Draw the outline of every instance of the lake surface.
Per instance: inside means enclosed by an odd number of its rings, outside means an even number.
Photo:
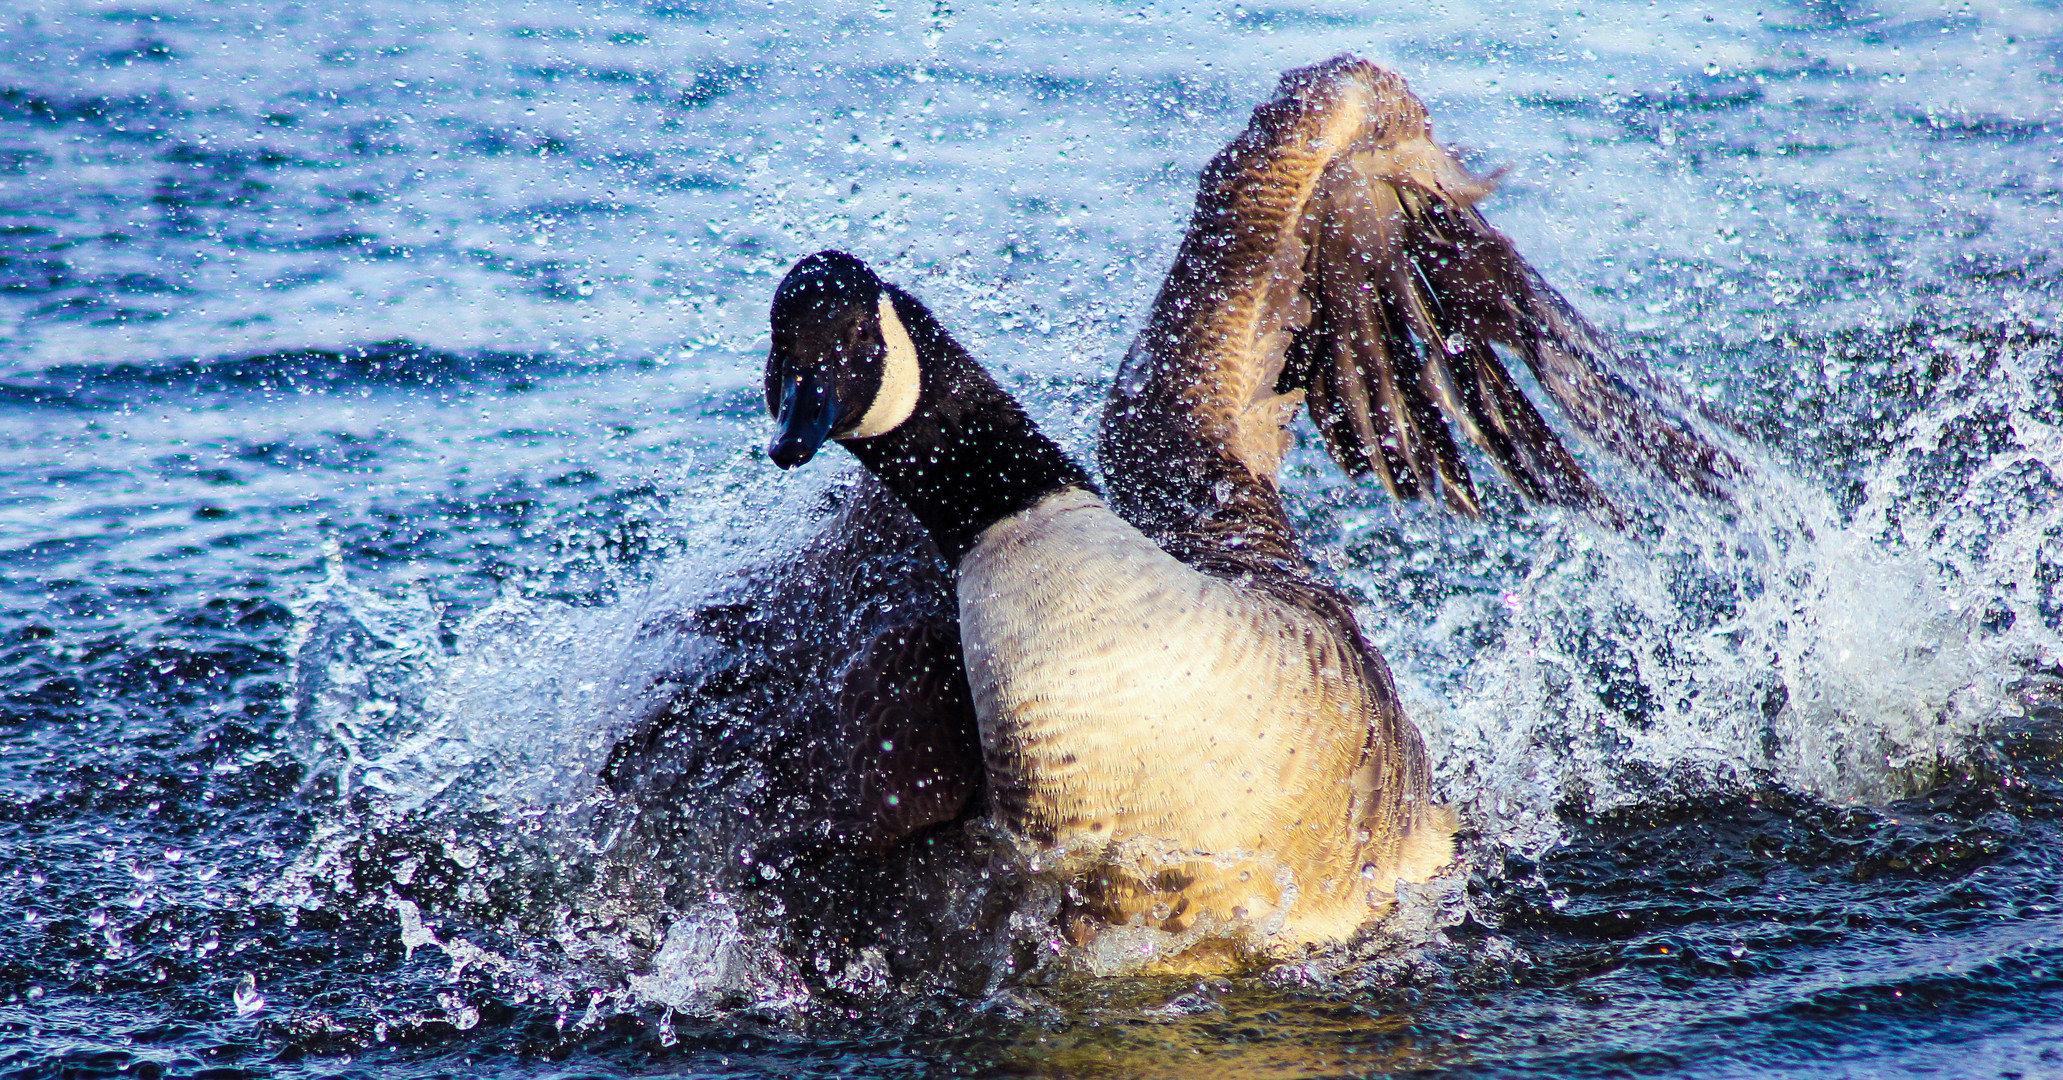
[[[2063,1076],[2063,261],[2063,9],[2047,4],[1506,4],[728,3],[23,3],[0,12],[0,1077],[833,1076]],[[1080,978],[1058,960],[903,977],[881,955],[768,932],[765,902],[713,875],[694,901],[624,917],[591,908],[597,769],[662,677],[701,656],[691,635],[643,634],[814,528],[837,468],[782,474],[765,461],[758,384],[770,290],[792,260],[827,245],[855,252],[922,297],[1075,450],[1178,241],[1196,174],[1287,69],[1347,50],[1402,71],[1475,168],[1507,170],[1485,212],[1574,304],[1686,394],[1755,471],[1732,507],[1692,501],[1588,456],[1634,524],[1622,534],[1484,485],[1494,512],[1470,523],[1338,477],[1306,429],[1285,486],[1316,559],[1354,592],[1467,825],[1464,861],[1353,949],[1237,979]]]

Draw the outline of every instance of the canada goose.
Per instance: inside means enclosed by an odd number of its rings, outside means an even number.
[[[981,804],[1071,884],[1083,933],[1114,925],[1241,936],[1266,948],[1341,938],[1372,916],[1400,882],[1421,882],[1451,860],[1453,815],[1431,801],[1422,739],[1404,716],[1383,660],[1360,634],[1347,599],[1308,568],[1277,492],[1289,421],[1306,404],[1333,457],[1353,475],[1375,474],[1400,498],[1436,493],[1457,512],[1477,513],[1476,491],[1447,426],[1451,421],[1528,498],[1612,510],[1492,353],[1493,342],[1515,351],[1580,427],[1608,447],[1707,493],[1722,491],[1733,461],[1655,412],[1609,365],[1623,362],[1471,207],[1490,190],[1433,141],[1425,111],[1397,76],[1351,56],[1286,73],[1276,96],[1205,170],[1190,230],[1112,389],[1098,444],[1104,488],[1048,438],[919,301],[847,254],[824,251],[798,262],[775,291],[765,389],[778,428],[767,452],[784,469],[808,462],[828,440],[846,448],[892,497],[863,490],[833,528],[882,530],[883,549],[913,550],[921,598],[897,605],[868,599],[890,583],[836,563],[811,567],[702,617],[703,631],[800,657],[795,611],[841,606],[834,648],[812,662],[838,704],[816,714],[828,735],[803,738],[853,767],[816,806],[881,845]],[[789,754],[789,793],[809,790],[821,754]],[[884,724],[903,734],[877,743],[923,759],[913,770],[871,755]]]

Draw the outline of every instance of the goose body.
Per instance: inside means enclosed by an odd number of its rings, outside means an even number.
[[[1276,488],[1290,420],[1307,406],[1331,454],[1353,475],[1375,475],[1401,498],[1435,494],[1462,514],[1478,508],[1450,423],[1529,498],[1613,510],[1505,371],[1492,345],[1518,354],[1588,436],[1697,490],[1719,491],[1731,460],[1664,416],[1628,380],[1637,376],[1472,208],[1488,190],[1434,142],[1423,109],[1394,74],[1345,56],[1285,75],[1278,95],[1206,169],[1187,236],[1112,390],[1097,449],[1105,487],[1052,443],[916,298],[843,253],[821,252],[797,263],[775,292],[766,390],[779,429],[768,452],[784,468],[806,463],[827,440],[845,446],[890,497],[861,496],[880,516],[838,519],[855,550],[888,536],[939,570],[936,602],[894,605],[864,575],[795,573],[850,612],[837,646],[810,660],[840,706],[812,739],[866,782],[838,785],[796,774],[793,788],[865,791],[839,809],[881,845],[969,814],[986,813],[1068,883],[1077,938],[1124,926],[1241,942],[1265,952],[1344,936],[1383,908],[1399,883],[1423,881],[1451,860],[1454,815],[1431,801],[1424,747],[1342,593],[1311,571]],[[757,594],[759,624],[786,627],[782,588]],[[873,745],[924,763],[922,775],[900,775],[871,754]]]
[[[1385,675],[1348,621],[1250,585],[1205,573],[1173,557],[1085,490],[1065,489],[990,527],[958,566],[957,597],[967,666],[995,807],[1077,881],[1087,913],[1119,926],[1137,920],[1170,933],[1186,933],[1201,919],[1302,941],[1339,937],[1354,929],[1398,880],[1421,881],[1449,860],[1451,818],[1427,805],[1423,753],[1414,731],[1379,722],[1395,703]]]

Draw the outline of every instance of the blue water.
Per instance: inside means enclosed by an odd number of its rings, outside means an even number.
[[[2063,12],[2054,5],[1776,3],[1736,10],[1625,3],[1407,6],[1018,3],[109,4],[21,1],[0,19],[0,1076],[862,1075],[1165,1076],[2063,1076],[2063,263]],[[1342,480],[1307,438],[1285,485],[1315,555],[1355,593],[1468,826],[1465,863],[1355,947],[1236,980],[1084,978],[1059,957],[999,968],[989,953],[911,962],[817,938],[686,851],[663,864],[685,887],[642,908],[608,889],[594,773],[663,674],[707,660],[692,634],[643,634],[811,532],[836,470],[781,475],[758,456],[765,303],[790,261],[825,245],[854,251],[918,294],[1075,448],[1178,240],[1196,172],[1286,69],[1346,50],[1401,70],[1475,168],[1508,170],[1485,212],[1576,305],[1685,392],[1756,471],[1735,507],[1692,503],[1591,458],[1636,525],[1623,535],[1495,493],[1486,520],[1462,523]],[[749,832],[743,792],[711,789],[712,829]],[[1053,936],[1029,918],[994,943],[1036,955]]]

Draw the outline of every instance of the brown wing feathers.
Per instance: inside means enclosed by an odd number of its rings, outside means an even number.
[[[1386,132],[1329,162],[1306,215],[1306,292],[1311,295],[1311,317],[1277,389],[1309,385],[1312,411],[1334,457],[1352,473],[1376,472],[1399,498],[1439,491],[1452,509],[1473,515],[1478,509],[1468,471],[1446,426],[1450,422],[1481,449],[1514,486],[1531,500],[1608,507],[1609,503],[1504,369],[1491,346],[1500,344],[1519,354],[1575,424],[1606,447],[1707,495],[1719,495],[1734,464],[1722,453],[1665,419],[1610,368],[1633,371],[1472,207],[1487,191],[1432,142],[1422,108],[1399,108]],[[1396,82],[1361,62],[1345,60],[1324,65],[1339,77]]]
[[[1396,238],[1401,218],[1396,190],[1378,180],[1372,189],[1348,170],[1330,175],[1315,200],[1319,210],[1307,218],[1306,290],[1311,304],[1311,319],[1292,347],[1277,389],[1305,386],[1314,420],[1337,462],[1352,475],[1375,474],[1396,497],[1408,499],[1438,490],[1457,511],[1475,513],[1477,500],[1465,466],[1435,403],[1437,373],[1422,361],[1411,334],[1431,332],[1431,316],[1415,289],[1415,272]]]
[[[1352,160],[1334,166],[1310,213],[1316,238],[1307,255],[1313,314],[1281,382],[1312,378],[1312,413],[1333,457],[1352,474],[1375,472],[1400,499],[1438,491],[1453,510],[1473,515],[1479,510],[1471,477],[1448,427],[1450,422],[1481,449],[1519,491],[1534,501],[1604,505],[1606,500],[1514,383],[1489,346],[1495,340],[1523,350],[1540,336],[1512,313],[1508,297],[1525,297],[1529,282],[1508,272],[1517,256],[1472,213],[1411,182],[1372,176]]]
[[[1575,425],[1606,448],[1706,495],[1720,495],[1738,468],[1730,457],[1661,415],[1652,400],[1615,372],[1641,378],[1473,209],[1490,190],[1435,143],[1423,108],[1398,77],[1353,57],[1285,74],[1277,99],[1257,109],[1249,128],[1206,168],[1190,230],[1139,342],[1124,364],[1105,425],[1102,453],[1115,498],[1159,531],[1225,532],[1202,488],[1270,533],[1281,527],[1274,486],[1279,455],[1248,404],[1301,391],[1333,458],[1352,475],[1375,474],[1399,499],[1435,495],[1458,513],[1477,513],[1478,497],[1454,432],[1476,445],[1520,493],[1535,501],[1593,506],[1616,517],[1607,500],[1503,366],[1493,346],[1516,353]],[[1188,478],[1187,523],[1124,475]],[[1179,411],[1173,430],[1144,436],[1131,429]]]

